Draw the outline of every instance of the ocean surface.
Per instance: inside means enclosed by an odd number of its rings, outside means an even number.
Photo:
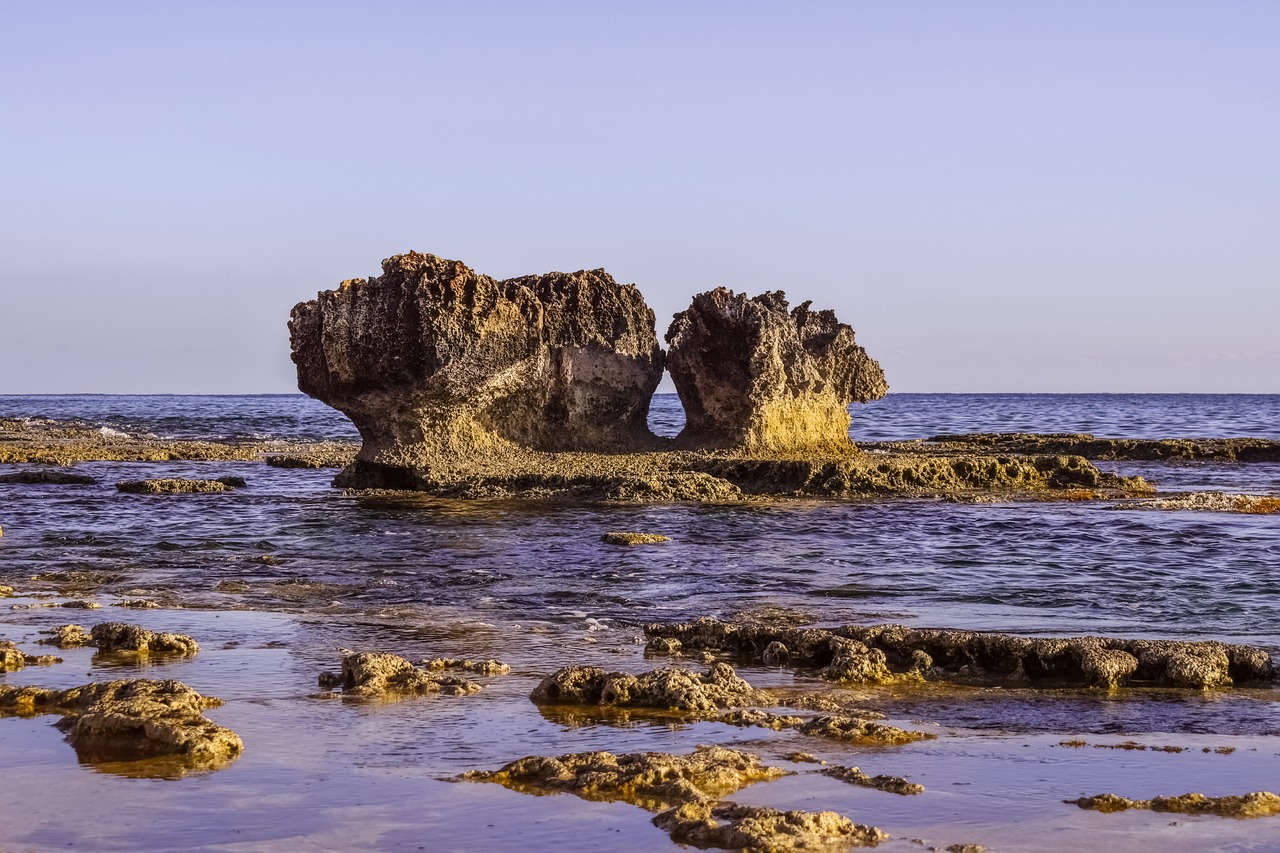
[[[333,470],[280,470],[257,463],[82,463],[77,469],[100,478],[94,486],[0,486],[0,582],[18,589],[13,605],[91,597],[103,610],[13,609],[0,618],[0,637],[29,645],[50,625],[115,619],[194,634],[205,649],[193,660],[132,666],[149,676],[180,678],[229,702],[210,715],[244,735],[247,753],[229,769],[179,780],[126,778],[131,774],[80,765],[46,718],[0,721],[0,849],[352,849],[675,849],[633,806],[522,796],[491,786],[440,781],[469,769],[492,768],[523,755],[598,749],[682,749],[705,741],[761,744],[767,733],[723,727],[570,719],[542,713],[524,698],[539,677],[572,662],[638,671],[658,664],[642,657],[644,623],[759,614],[815,624],[882,623],[1066,635],[1086,633],[1246,642],[1280,653],[1280,517],[1180,511],[1118,511],[1106,502],[962,504],[931,500],[795,501],[745,506],[648,506],[354,497],[330,488]],[[995,850],[1114,849],[1211,850],[1225,838],[1237,849],[1266,850],[1275,823],[1184,820],[1184,831],[1159,814],[1100,815],[1061,805],[1063,797],[1112,790],[1127,796],[1280,788],[1280,707],[1275,692],[953,690],[871,692],[866,701],[903,723],[933,726],[940,741],[869,755],[807,742],[866,770],[918,777],[939,798],[902,798],[805,776],[750,788],[735,800],[786,807],[835,809],[903,836],[987,843]],[[1280,395],[899,395],[854,410],[853,438],[883,441],[971,431],[1081,432],[1130,437],[1280,437]],[[0,396],[0,417],[73,418],[121,432],[180,438],[355,439],[346,418],[303,395],[220,396]],[[516,669],[475,697],[434,697],[377,707],[311,699],[318,671],[337,668],[342,647],[395,651],[416,659],[446,655],[503,658]],[[1280,464],[1110,463],[1112,471],[1141,474],[1163,490],[1280,494]],[[122,496],[113,484],[127,477],[244,475],[249,487],[223,495]],[[1240,747],[1236,755],[1176,755],[1059,749],[1067,735]],[[103,676],[86,651],[63,653],[68,663],[0,675],[0,682],[65,686]],[[604,547],[599,536],[612,529],[663,533],[671,543],[634,549]],[[655,431],[672,436],[683,419],[675,395],[659,395],[651,417]],[[790,672],[747,668],[752,683],[789,683]],[[122,611],[113,604],[136,596],[156,599],[159,611]],[[69,819],[59,804],[74,794],[78,806]],[[107,844],[102,826],[125,834]],[[127,818],[146,802],[147,818]]]

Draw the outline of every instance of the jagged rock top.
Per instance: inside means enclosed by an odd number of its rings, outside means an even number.
[[[366,442],[359,461],[393,467],[423,465],[433,457],[484,456],[520,446],[544,450],[631,450],[653,441],[646,424],[649,400],[662,374],[663,357],[654,329],[654,315],[634,285],[620,285],[602,269],[497,280],[475,272],[461,262],[412,252],[384,259],[382,276],[352,280],[294,308],[289,326],[300,389],[349,415]]]
[[[808,301],[789,311],[784,292],[773,291],[751,298],[723,287],[695,296],[689,309],[676,315],[665,337],[669,345],[668,366],[686,411],[686,425],[680,440],[687,446],[726,447],[753,453],[837,453],[849,450],[847,405],[882,398],[888,389],[881,366],[856,343],[852,327],[838,321],[832,310],[814,311]]]

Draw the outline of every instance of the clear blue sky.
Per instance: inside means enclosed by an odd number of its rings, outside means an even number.
[[[295,389],[285,326],[290,306],[347,278],[375,273],[383,256],[411,249],[453,257],[495,277],[602,266],[643,291],[658,314],[659,335],[692,294],[720,284],[753,293],[772,288],[838,311],[901,391],[1280,391],[1280,2],[1114,2],[564,3],[82,2],[7,0],[0,13],[0,392],[269,392]]]

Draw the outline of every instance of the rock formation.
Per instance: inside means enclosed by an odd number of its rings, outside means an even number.
[[[941,629],[918,629],[895,625],[848,625],[834,629],[777,627],[763,624],[721,622],[705,616],[688,624],[649,624],[644,629],[653,650],[659,641],[675,641],[679,650],[729,652],[747,660],[764,662],[766,652],[773,663],[817,669],[820,676],[840,683],[893,683],[905,680],[1053,684],[1106,687],[1129,685],[1209,689],[1239,684],[1275,682],[1278,671],[1264,648],[1207,641],[1182,641],[1088,637],[1053,638]]]
[[[437,459],[483,459],[519,446],[540,450],[617,452],[647,447],[653,440],[646,423],[650,398],[662,375],[663,357],[654,329],[654,315],[635,286],[618,284],[603,269],[498,280],[474,272],[460,262],[414,252],[385,259],[381,277],[351,280],[293,309],[290,327],[300,389],[349,415],[365,441],[355,466],[400,470],[426,467]]]
[[[850,451],[848,404],[879,399],[888,391],[881,366],[856,344],[853,330],[830,311],[812,311],[807,301],[789,312],[783,292],[773,291],[753,298],[719,287],[695,297],[689,309],[676,315],[665,337],[669,347],[667,365],[685,409],[686,423],[679,442],[689,448],[725,448],[752,455],[842,455]]]

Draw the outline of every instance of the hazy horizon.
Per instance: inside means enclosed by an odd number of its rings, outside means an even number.
[[[1011,3],[600,4],[228,3],[200,6],[150,2],[6,4],[0,36],[0,185],[8,202],[0,213],[0,327],[1,393],[295,393],[286,325],[290,307],[345,279],[375,274],[383,257],[412,249],[458,259],[493,277],[601,267],[642,291],[656,312],[658,336],[696,292],[723,285],[752,294],[779,288],[848,322],[899,393],[1280,393],[1280,160],[1279,5],[1265,2],[1032,5]]]

